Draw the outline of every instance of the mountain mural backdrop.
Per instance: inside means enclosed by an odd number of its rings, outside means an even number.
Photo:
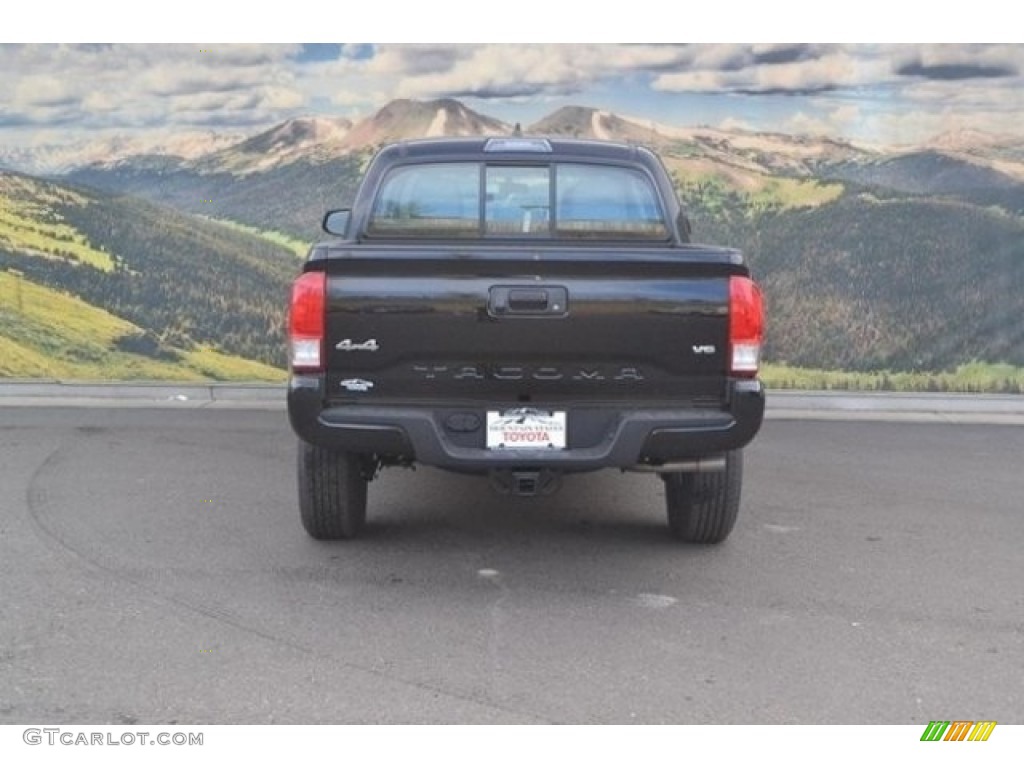
[[[283,364],[283,316],[288,283],[299,267],[304,245],[316,237],[323,211],[348,204],[367,159],[381,145],[406,138],[510,133],[516,126],[470,109],[455,99],[391,101],[365,119],[310,117],[293,119],[253,135],[191,134],[149,145],[140,140],[0,151],[0,360],[0,375],[119,376],[275,378]],[[770,315],[767,358],[775,364],[827,370],[937,373],[974,363],[1024,368],[1024,140],[962,129],[913,146],[881,147],[812,136],[661,124],[587,106],[569,106],[519,128],[526,134],[584,137],[645,144],[660,152],[693,221],[695,240],[741,247],[766,291]],[[53,309],[71,299],[99,314],[84,323],[124,323],[85,349],[78,335],[63,336],[25,305],[30,294]],[[1008,378],[994,388],[1018,392],[1020,384]]]

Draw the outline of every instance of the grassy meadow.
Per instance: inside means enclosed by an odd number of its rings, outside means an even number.
[[[174,348],[146,335],[139,327],[79,299],[38,284],[12,272],[0,272],[0,377],[90,380],[156,380],[179,381],[222,380],[283,381],[285,372],[269,365],[222,353],[209,347],[196,345],[188,349]]]

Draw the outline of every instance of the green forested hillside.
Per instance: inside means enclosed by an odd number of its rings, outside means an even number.
[[[985,206],[997,206],[1017,214],[1024,214],[1024,186],[1016,179],[985,165],[978,165],[936,151],[921,151],[859,163],[836,163],[823,168],[819,172],[828,177],[920,196],[945,197]]]
[[[744,205],[739,195],[727,203],[690,196],[697,239],[731,244],[743,248],[766,291],[770,321],[767,357],[777,363],[836,370],[942,371],[975,361],[1024,365],[1024,297],[1018,287],[1024,284],[1024,220],[996,209],[931,198],[882,196],[850,190],[837,201],[812,208],[760,211]]]
[[[319,225],[326,210],[348,205],[366,159],[365,153],[357,153],[324,162],[299,162],[241,175],[215,168],[199,169],[183,166],[155,167],[151,164],[105,168],[85,167],[68,175],[69,181],[138,197],[173,207],[181,211],[236,221],[261,230],[276,230],[304,240],[313,240],[320,234]]]
[[[279,367],[283,365],[283,327],[288,285],[301,263],[294,252],[268,240],[136,199],[71,188],[22,176],[0,173],[0,210],[20,211],[20,220],[0,219],[0,271],[80,299],[137,328],[109,340],[118,350],[165,362],[182,359],[183,354],[206,349]],[[27,333],[26,326],[19,326],[9,316],[6,334]],[[68,242],[97,257],[90,262],[66,246]],[[36,350],[46,334],[36,336]],[[24,340],[14,335],[7,338],[19,343]],[[3,303],[9,309],[10,293]]]
[[[187,380],[207,379],[222,380],[281,380],[284,372],[279,369],[220,352],[211,347],[192,344],[183,349],[160,343],[156,335],[79,299],[35,283],[17,274],[0,271],[0,377],[77,379],[82,380],[112,379]]]

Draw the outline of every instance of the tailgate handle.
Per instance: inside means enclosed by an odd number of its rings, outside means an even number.
[[[541,289],[510,289],[508,297],[509,310],[514,311],[542,311],[548,309],[549,299],[548,291]]]
[[[537,316],[564,316],[568,314],[568,290],[563,286],[495,286],[490,289],[488,307],[489,314],[494,317],[514,315]]]

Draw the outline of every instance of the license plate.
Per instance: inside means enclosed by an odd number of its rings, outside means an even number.
[[[517,450],[528,449],[539,450],[557,450],[566,448],[566,429],[567,417],[564,411],[546,411],[528,408],[519,408],[505,411],[488,411],[487,416],[487,449]]]

